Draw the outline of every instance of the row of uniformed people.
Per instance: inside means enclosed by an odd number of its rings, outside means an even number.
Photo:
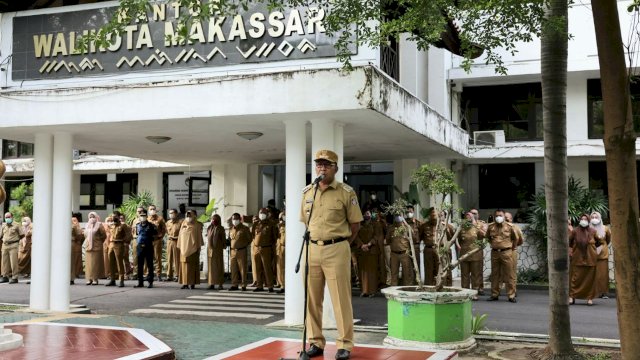
[[[30,272],[31,254],[31,242],[33,226],[29,217],[23,217],[21,223],[16,223],[11,212],[4,213],[4,221],[1,226],[0,231],[0,272],[2,276],[0,279],[0,283],[18,283],[18,278],[19,274],[29,276]]]

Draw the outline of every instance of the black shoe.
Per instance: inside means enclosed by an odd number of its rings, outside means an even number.
[[[7,277],[3,277],[0,281],[0,283],[5,283],[9,282],[9,279]]]
[[[136,285],[134,285],[134,288],[140,288],[144,287],[144,284],[143,283],[139,283]]]
[[[116,284],[116,282],[115,281],[111,281],[104,286],[108,286],[106,287],[110,286],[115,286]]]
[[[190,289],[195,289],[195,285],[190,285]]]
[[[488,298],[487,301],[497,301],[500,299],[497,297],[492,296]]]
[[[149,283],[147,287],[148,288],[153,288],[153,283]]]
[[[73,279],[72,281],[71,279],[70,284],[70,285],[74,285],[75,284]]]
[[[230,291],[237,291],[239,290],[238,286],[232,286],[227,290]]]
[[[279,294],[283,294],[285,293],[285,289],[283,288],[279,290],[275,293]]]
[[[515,297],[511,297],[513,298],[509,298],[508,301],[512,303],[517,303],[517,298]]]
[[[338,349],[337,354],[336,352],[335,359],[338,360],[345,360],[350,358],[350,351],[349,351],[345,349]]]
[[[119,287],[125,287],[124,280],[121,280],[118,286]]]
[[[188,289],[188,285],[184,285],[180,288],[183,289]]]
[[[220,290],[224,290],[224,289],[223,285],[219,285],[217,289]]]
[[[93,285],[93,281],[90,281],[85,284],[87,286]]]
[[[479,289],[481,290],[478,290],[478,295],[483,296],[485,295],[485,291],[483,289]]]
[[[242,292],[243,290],[243,292],[247,290],[246,287],[242,287],[241,290]]]
[[[324,349],[318,347],[314,344],[312,344],[306,352],[309,357],[315,357],[323,355]]]
[[[11,279],[9,282],[9,284],[13,284],[18,283],[18,280],[16,279]]]
[[[252,291],[254,292],[263,292],[265,291],[264,288],[257,288]]]
[[[274,289],[272,288],[268,288],[268,292],[271,293],[275,292],[274,291]]]
[[[214,285],[210,285],[206,288],[209,290],[216,290],[216,287]]]

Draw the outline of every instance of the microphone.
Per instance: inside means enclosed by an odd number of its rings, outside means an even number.
[[[320,175],[313,181],[313,185],[317,185],[320,182],[326,177],[324,176],[326,175],[322,174]]]

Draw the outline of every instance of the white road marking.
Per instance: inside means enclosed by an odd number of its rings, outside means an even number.
[[[212,305],[228,305],[231,303],[228,301],[204,300],[184,300],[180,299],[178,300],[173,300],[169,302],[172,303],[195,304]],[[253,306],[267,307],[280,308],[284,309],[284,304],[259,303],[244,303],[246,302],[233,302],[234,305]]]
[[[195,305],[173,304],[156,304],[151,307],[158,308],[163,308],[186,309],[202,310],[235,311],[239,311],[255,313],[272,313],[276,314],[280,313],[284,313],[284,310],[276,309],[264,309],[248,307],[240,307],[218,306]]]
[[[279,303],[284,304],[284,300],[276,299],[252,299],[241,297],[227,297],[223,300],[243,301],[248,302],[256,302],[275,303]],[[224,299],[223,298],[211,296],[189,296],[188,299],[192,299],[213,300],[222,300]]]
[[[141,314],[161,314],[168,315],[166,314],[183,315],[189,315],[209,317],[232,317],[241,318],[264,319],[268,319],[274,315],[258,314],[253,314],[230,312],[217,312],[199,311],[177,310],[155,309],[137,309],[130,312],[130,313]]]

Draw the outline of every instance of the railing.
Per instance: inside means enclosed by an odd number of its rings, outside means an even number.
[[[398,43],[393,39],[389,41],[389,45],[381,46],[380,51],[381,62],[380,64],[381,70],[397,81],[399,81],[399,58]]]

